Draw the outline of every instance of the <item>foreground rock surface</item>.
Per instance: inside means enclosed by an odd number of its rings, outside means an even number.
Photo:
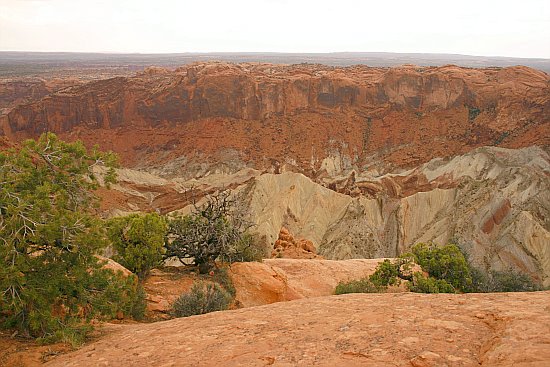
[[[396,294],[359,294],[308,299],[179,319],[152,324],[110,326],[106,335],[98,341],[70,354],[61,356],[45,365],[52,366],[309,366],[480,366],[549,366],[550,359],[550,292],[449,295]]]

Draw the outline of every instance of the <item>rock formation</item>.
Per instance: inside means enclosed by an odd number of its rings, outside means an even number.
[[[515,150],[485,147],[451,159],[435,159],[414,169],[398,174],[373,175],[368,172],[353,174],[353,180],[347,179],[346,189],[332,183],[328,178],[317,183],[299,173],[265,174],[250,170],[230,175],[221,174],[187,181],[179,179],[169,180],[150,174],[126,169],[120,171],[120,182],[111,189],[100,194],[107,199],[105,210],[116,208],[115,214],[137,210],[156,210],[162,212],[187,209],[193,195],[200,196],[218,189],[231,187],[249,209],[251,219],[256,225],[251,229],[273,246],[279,237],[280,227],[285,227],[299,238],[307,238],[315,244],[319,254],[328,259],[396,257],[415,243],[433,241],[437,243],[455,242],[466,250],[480,267],[506,270],[510,265],[550,285],[550,196],[550,157],[544,150],[534,147]],[[359,194],[353,195],[338,192],[334,190],[351,190]],[[336,178],[342,183],[344,178]]]
[[[26,102],[39,100],[41,99],[51,92],[46,86],[45,82],[42,80],[10,80],[8,81],[0,81],[0,113],[5,110],[7,113],[13,107]]]
[[[4,79],[0,78],[0,116],[8,113],[15,107],[21,105],[39,101],[49,94],[71,86],[82,84],[81,81],[70,78],[54,78],[50,79],[28,78],[16,78]]]
[[[338,283],[361,279],[372,274],[382,259],[363,259],[341,260],[279,259],[265,259],[261,262],[232,263],[228,273],[236,291],[235,308],[249,307],[291,300],[332,295]],[[182,294],[188,292],[195,281],[211,281],[210,276],[200,277],[195,273],[180,267],[166,267],[162,269],[153,269],[143,283],[144,288],[147,293],[147,305],[148,317],[152,319],[168,319],[172,303]]]
[[[190,202],[223,187],[233,190],[249,208],[255,232],[269,244],[275,246],[281,227],[314,243],[320,256],[331,259],[394,257],[418,241],[458,242],[481,267],[504,270],[511,266],[526,272],[550,286],[550,160],[547,149],[550,144],[550,77],[543,72],[523,67],[473,69],[454,66],[375,68],[365,66],[337,67],[306,65],[236,64],[212,62],[191,64],[174,70],[151,68],[132,77],[115,77],[59,90],[38,101],[18,105],[0,119],[0,133],[12,141],[34,136],[49,129],[66,139],[82,139],[120,153],[126,168],[119,171],[119,181],[111,191],[100,189],[104,210],[116,215],[131,211],[154,210],[163,213],[189,210]]]
[[[285,227],[282,227],[279,233],[278,237],[273,246],[273,250],[271,254],[271,258],[311,259],[316,259],[320,258],[316,253],[316,248],[312,241],[304,239],[296,240]]]
[[[380,258],[395,257],[419,242],[457,243],[479,267],[489,270],[517,269],[550,286],[550,77],[546,73],[524,67],[474,69],[454,66],[375,68],[364,66],[341,67],[208,62],[191,64],[174,70],[153,67],[135,75],[92,81],[0,80],[0,150],[16,146],[18,141],[50,130],[69,140],[79,139],[119,153],[124,167],[118,170],[118,183],[97,189],[105,216],[142,211],[188,213],[193,202],[220,189],[229,189],[248,212],[253,232],[273,248],[272,258],[259,263],[233,264],[229,273],[236,289],[238,306],[261,306],[146,325],[106,326],[105,337],[74,353],[57,358],[48,365],[260,365],[396,365],[400,366],[545,365],[549,359],[550,293],[438,295],[397,294],[329,296],[340,281],[362,278],[373,272]],[[193,276],[182,279],[166,270],[154,271],[145,284],[150,312],[165,313],[173,300],[192,285]],[[94,167],[101,178],[102,167]]]
[[[464,248],[481,267],[505,270],[510,266],[517,267],[550,285],[550,246],[550,195],[550,159],[547,153],[537,148],[510,150],[499,148],[481,148],[448,161],[437,159],[407,173],[399,175],[386,175],[376,178],[359,177],[358,184],[380,185],[382,189],[372,199],[362,195],[356,198],[336,193],[295,174],[263,175],[256,180],[251,191],[251,207],[258,224],[257,231],[272,240],[277,234],[271,224],[290,227],[296,235],[312,239],[318,246],[320,255],[332,259],[394,257],[406,251],[415,243],[432,241],[439,243],[455,242]],[[411,177],[421,177],[425,184],[417,187]],[[386,185],[395,189],[387,191]]]

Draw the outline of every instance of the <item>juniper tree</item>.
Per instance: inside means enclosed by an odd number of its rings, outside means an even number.
[[[111,153],[102,153],[95,149],[88,151],[81,142],[69,143],[63,142],[51,133],[45,133],[37,140],[28,140],[19,147],[0,152],[0,322],[5,326],[18,328],[22,332],[31,336],[51,338],[64,338],[77,332],[80,326],[95,314],[108,317],[120,310],[130,312],[138,298],[135,280],[125,279],[109,270],[104,269],[96,254],[107,242],[103,223],[94,213],[98,200],[92,193],[99,183],[93,172],[94,165],[103,165],[108,167],[106,182],[112,182],[115,177],[114,166],[117,158]],[[105,299],[105,292],[117,293],[119,299]]]
[[[168,224],[165,258],[176,257],[182,262],[186,259],[193,259],[195,265],[198,265],[202,273],[209,271],[214,265],[214,261],[219,258],[228,262],[250,260],[254,257],[261,257],[261,251],[250,234],[246,231],[252,226],[246,219],[246,215],[239,207],[237,199],[232,198],[229,191],[222,191],[207,197],[203,205],[194,205],[194,211],[189,215],[172,218]]]

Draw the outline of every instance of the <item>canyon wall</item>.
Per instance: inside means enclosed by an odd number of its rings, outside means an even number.
[[[374,162],[386,162],[380,169],[415,166],[438,156],[453,156],[483,145],[497,145],[508,147],[550,144],[550,77],[543,72],[523,67],[475,69],[454,66],[432,67],[405,66],[393,68],[374,68],[359,66],[341,68],[315,65],[230,64],[213,62],[185,66],[173,71],[153,67],[133,77],[120,77],[88,83],[53,93],[41,100],[14,108],[1,122],[3,134],[16,139],[35,136],[45,131],[54,131],[69,139],[79,138],[119,153],[126,163],[134,166],[159,164],[182,157],[200,162],[224,160],[229,153],[244,166],[275,169],[286,166],[312,177],[328,172],[332,174],[355,169],[373,168]]]

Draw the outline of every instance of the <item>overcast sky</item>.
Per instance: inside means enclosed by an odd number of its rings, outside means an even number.
[[[331,1],[313,0],[153,0],[0,0],[0,51],[47,51],[140,52],[144,53],[177,52],[253,51],[294,52],[335,52],[339,51],[449,53],[476,55],[550,58],[550,0],[462,0],[456,1],[434,0],[423,1],[401,0],[335,0]]]

